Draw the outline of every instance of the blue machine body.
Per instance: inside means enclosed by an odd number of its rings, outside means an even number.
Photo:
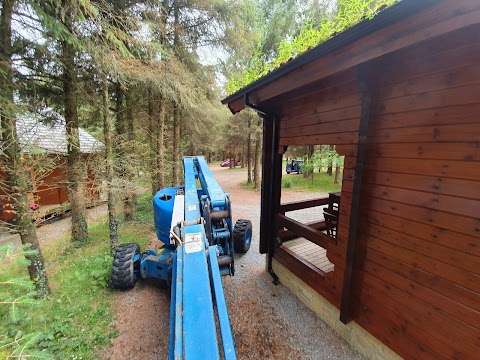
[[[165,244],[159,251],[149,249],[141,255],[140,273],[143,278],[153,277],[171,281],[171,299],[169,359],[187,359],[191,360],[218,359],[222,357],[227,360],[236,359],[232,334],[220,275],[234,274],[234,263],[231,213],[229,195],[224,192],[217,182],[203,157],[184,157],[184,170],[185,186],[162,189],[155,196],[153,200],[155,227],[158,239]],[[183,218],[179,225],[172,224],[172,213],[181,200]],[[217,320],[220,334],[217,334],[216,318]],[[197,189],[197,179],[202,187]]]
[[[286,171],[288,174],[292,172],[302,173],[303,172],[304,162],[303,160],[288,160],[286,164]]]
[[[176,194],[184,188],[182,187],[170,187],[161,190],[157,192],[153,199],[153,206],[154,222],[157,238],[165,244],[168,245],[170,244],[170,237],[171,223],[173,210],[175,199]]]

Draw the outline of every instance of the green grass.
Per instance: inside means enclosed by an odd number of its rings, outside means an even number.
[[[312,177],[304,178],[303,174],[282,174],[282,188],[298,189],[299,190],[312,191],[333,192],[341,190],[341,177],[339,180],[340,184],[333,184],[334,180],[334,176],[330,176],[325,173],[319,173],[315,172],[313,175],[313,183],[312,181]]]
[[[13,353],[15,346],[1,348],[7,338],[12,339],[21,334],[26,338],[36,335],[25,351],[41,352],[35,356],[44,355],[48,358],[65,359],[91,359],[98,358],[98,350],[109,345],[111,339],[118,335],[113,325],[113,303],[116,292],[109,287],[112,262],[113,258],[109,250],[109,230],[105,219],[89,226],[90,242],[75,245],[66,237],[53,240],[43,246],[43,253],[53,294],[48,299],[35,301],[30,306],[18,306],[20,318],[16,321],[9,316],[10,306],[0,305],[0,317],[3,326],[0,334],[0,357]],[[126,224],[120,228],[121,243],[139,242],[143,250],[150,239],[151,222],[147,224],[152,218],[151,209],[151,198],[150,194],[139,197],[139,205],[137,209],[137,221]],[[0,281],[7,279],[29,276],[24,265],[11,264],[2,270]],[[8,286],[7,294],[11,299],[22,295],[25,289]],[[20,346],[27,346],[27,340],[20,341]],[[2,285],[1,290],[6,290]]]
[[[247,180],[242,180],[244,181],[241,181],[240,185],[247,189],[252,190],[254,190],[254,184],[252,180],[252,183],[248,184],[247,185]]]
[[[325,173],[321,173],[315,172],[312,183],[312,177],[304,178],[302,174],[282,174],[282,188],[285,189],[299,190],[306,191],[317,192],[321,191],[326,193],[340,191],[341,189],[341,176],[339,180],[340,184],[333,184],[334,176],[329,176]],[[253,190],[253,184],[247,184],[246,179],[239,184],[247,189]]]

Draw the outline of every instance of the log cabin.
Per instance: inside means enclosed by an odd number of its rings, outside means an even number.
[[[37,210],[34,216],[36,220],[55,215],[63,216],[64,212],[69,210],[67,182],[67,148],[64,118],[53,110],[48,108],[35,113],[26,113],[18,116],[16,123],[17,134],[22,150],[26,157],[32,157],[34,161],[26,161],[32,164],[29,170],[31,190],[28,194],[32,209]],[[84,162],[87,175],[86,183],[87,203],[99,199],[99,187],[91,165],[99,151],[105,146],[84,130],[79,127],[79,134],[81,155]],[[0,222],[10,222],[14,220],[15,214],[12,208],[10,200],[5,188],[0,187]],[[6,175],[4,170],[0,168],[0,179],[4,179]]]
[[[371,20],[365,20],[286,64],[223,100],[234,114],[247,107],[255,109],[263,119],[263,145],[261,207],[260,252],[266,255],[267,268],[271,275],[289,288],[329,325],[369,359],[475,359],[480,352],[480,0],[403,0],[381,12]],[[282,157],[289,145],[336,145],[337,152],[345,157],[341,192],[325,198],[281,204]],[[326,216],[309,223],[292,219],[288,212],[323,206]],[[289,244],[300,240],[318,250],[296,251]],[[324,269],[311,259],[316,256],[325,256],[332,265]]]

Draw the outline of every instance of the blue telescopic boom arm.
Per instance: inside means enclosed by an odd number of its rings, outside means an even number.
[[[220,359],[221,351],[224,359],[231,360],[236,359],[232,334],[222,284],[218,259],[221,250],[218,245],[210,245],[206,235],[204,223],[201,210],[203,205],[201,199],[209,199],[212,210],[230,210],[228,197],[218,184],[207,164],[204,157],[184,157],[185,190],[185,204],[184,219],[181,229],[181,242],[177,247],[172,263],[172,288],[170,322],[169,359],[210,360]],[[217,336],[217,328],[215,318],[217,318],[220,337]],[[197,177],[200,181],[201,189],[197,189]],[[221,339],[222,343],[220,347],[217,339]]]

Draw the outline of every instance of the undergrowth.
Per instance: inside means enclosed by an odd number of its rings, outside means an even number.
[[[109,345],[111,339],[118,335],[113,325],[113,303],[116,292],[109,287],[112,259],[109,249],[109,230],[105,218],[89,226],[90,241],[83,243],[71,243],[67,237],[51,240],[42,246],[42,250],[47,268],[52,295],[44,300],[37,300],[16,304],[17,316],[11,316],[11,304],[0,304],[0,316],[2,327],[0,334],[0,358],[25,358],[90,359],[98,358],[98,350]],[[123,225],[120,229],[120,239],[122,243],[139,242],[143,250],[150,239],[150,226],[145,225],[151,218],[151,196],[143,195],[139,197],[139,205],[137,209],[137,221]],[[0,283],[13,279],[28,279],[26,264],[4,263],[0,275]],[[5,290],[2,286],[2,298],[17,299],[25,295],[27,289],[23,286],[9,286]],[[32,288],[27,286],[31,301]]]

